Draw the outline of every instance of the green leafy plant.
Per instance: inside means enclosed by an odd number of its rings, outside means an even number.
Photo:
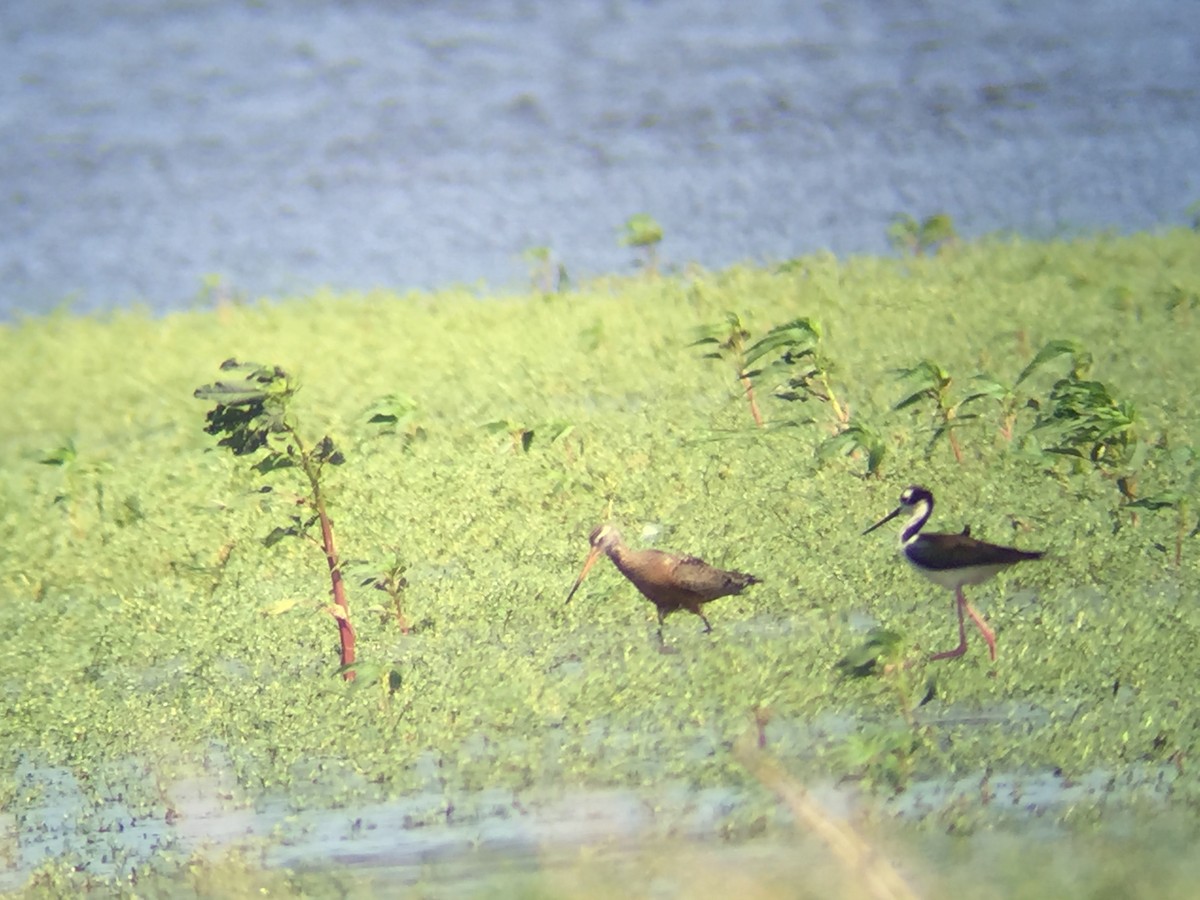
[[[1012,442],[1015,427],[1021,404],[1015,385],[1009,385],[987,374],[980,373],[972,377],[974,391],[957,403],[958,410],[983,401],[993,401],[999,409],[1001,417],[999,431],[1006,441]]]
[[[951,402],[949,391],[952,380],[947,371],[939,363],[926,359],[911,368],[896,370],[897,381],[908,382],[910,392],[892,407],[897,411],[924,403],[932,407],[933,431],[929,446],[929,450],[941,437],[946,437],[957,462],[963,463],[963,454],[954,431],[963,420],[973,416],[960,416],[958,410],[960,404]]]
[[[906,212],[894,215],[887,231],[889,241],[897,250],[917,256],[939,251],[943,248],[958,242],[958,236],[951,217],[944,213],[933,214],[920,222]]]
[[[399,436],[407,449],[427,436],[425,430],[417,421],[419,406],[414,398],[401,394],[388,394],[376,401],[367,411],[367,424],[378,426],[380,433]]]
[[[500,445],[501,451],[528,453],[534,444],[535,438],[540,434],[539,442],[543,440],[550,446],[561,446],[574,430],[574,425],[565,421],[553,420],[533,425],[512,419],[501,419],[485,423],[482,427],[490,433],[504,436],[506,440],[502,441]]]
[[[881,434],[873,428],[860,422],[853,422],[840,432],[828,438],[817,447],[817,458],[824,461],[840,455],[864,454],[866,461],[866,477],[877,477],[887,453],[887,446]]]
[[[207,412],[205,432],[219,437],[218,446],[227,447],[236,457],[255,458],[252,469],[265,476],[288,471],[300,473],[305,492],[298,502],[304,513],[292,515],[289,525],[275,527],[263,540],[268,547],[289,536],[310,539],[321,547],[329,568],[333,605],[328,608],[338,624],[343,678],[354,680],[355,638],[331,519],[328,515],[324,479],[327,467],[341,465],[345,459],[328,435],[310,445],[299,432],[288,408],[299,386],[283,369],[229,359],[220,365],[225,379],[196,389],[195,398],[216,404]],[[319,538],[312,535],[313,528],[319,529]]]
[[[621,245],[637,249],[641,253],[638,263],[648,275],[656,274],[658,269],[658,246],[663,239],[664,232],[660,223],[648,214],[638,213],[627,219],[618,240]]]
[[[565,265],[557,260],[549,246],[534,246],[523,251],[522,256],[528,267],[530,283],[534,289],[544,294],[550,294],[567,290],[570,284],[570,280]]]
[[[1130,402],[1116,399],[1106,384],[1086,377],[1092,365],[1092,356],[1077,341],[1055,340],[1046,344],[1018,377],[1017,385],[1051,361],[1065,357],[1071,361],[1067,375],[1054,383],[1044,401],[1034,401],[1038,414],[1033,429],[1043,452],[1086,462],[1107,472],[1137,471],[1143,452],[1135,427],[1136,411]]]
[[[406,575],[409,567],[404,562],[398,550],[394,550],[391,563],[378,574],[362,579],[361,586],[371,586],[387,594],[391,603],[390,613],[402,633],[407,634],[412,630],[405,613],[403,599],[404,593],[408,586]]]
[[[688,346],[712,347],[710,351],[703,354],[702,358],[725,360],[732,364],[736,375],[743,388],[755,424],[760,428],[764,427],[764,420],[756,400],[752,378],[747,369],[747,343],[751,333],[743,326],[740,316],[733,312],[728,312],[724,322],[698,328],[699,337]]]
[[[888,673],[904,665],[903,635],[893,630],[877,627],[871,629],[862,643],[854,648],[838,662],[838,668],[843,674],[853,677],[865,677],[878,673]]]
[[[836,428],[843,428],[849,423],[849,411],[839,400],[833,389],[830,379],[831,362],[821,349],[821,330],[819,324],[811,318],[798,318],[774,327],[744,352],[743,367],[749,367],[765,360],[763,368],[745,372],[746,379],[754,379],[763,374],[781,374],[784,380],[774,395],[786,401],[804,401],[815,399],[828,405],[833,414]]]
[[[1193,537],[1200,533],[1200,520],[1192,522],[1200,490],[1200,468],[1197,464],[1197,454],[1193,448],[1186,446],[1169,451],[1167,464],[1173,470],[1167,486],[1153,494],[1139,498],[1134,497],[1136,490],[1127,484],[1122,489],[1131,498],[1127,508],[1158,512],[1166,510],[1175,512],[1176,520],[1173,561],[1177,569],[1181,566],[1184,540],[1189,536]]]
[[[916,699],[912,678],[911,661],[907,657],[903,635],[893,630],[877,627],[870,630],[862,642],[838,662],[838,668],[846,677],[857,678],[879,677],[885,690],[894,696],[905,725],[890,725],[864,729],[851,737],[843,750],[845,761],[868,781],[884,783],[897,792],[905,787],[913,771],[918,752],[927,741],[924,729],[916,718],[915,710],[936,695],[936,683],[932,675],[926,680],[920,698]]]
[[[52,503],[61,507],[76,536],[87,532],[87,515],[92,508],[86,501],[94,500],[94,514],[102,520],[107,515],[104,475],[109,467],[107,463],[88,459],[81,459],[73,438],[68,437],[62,443],[46,452],[39,461],[41,465],[58,468],[62,473],[62,481]],[[129,495],[120,503],[112,520],[123,526],[144,518],[137,495]]]

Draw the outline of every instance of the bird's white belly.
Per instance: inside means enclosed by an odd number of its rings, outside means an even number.
[[[981,584],[1007,568],[1009,564],[998,564],[975,566],[963,568],[936,570],[923,568],[909,561],[912,566],[929,580],[948,590],[955,591],[964,586]]]

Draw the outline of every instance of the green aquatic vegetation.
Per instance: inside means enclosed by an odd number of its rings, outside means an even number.
[[[664,236],[663,226],[647,213],[639,213],[631,216],[623,225],[618,240],[621,245],[636,249],[639,253],[637,263],[645,273],[652,276],[658,273],[658,247]]]
[[[0,379],[7,385],[0,425],[0,759],[16,790],[2,792],[22,850],[84,865],[108,813],[101,791],[78,800],[89,816],[62,844],[40,843],[20,822],[44,821],[38,784],[12,777],[24,759],[62,772],[97,772],[108,763],[137,760],[167,792],[197,776],[224,810],[194,818],[163,801],[139,819],[184,842],[190,822],[283,809],[287,820],[261,831],[262,853],[271,861],[309,831],[326,833],[337,847],[395,826],[403,840],[452,826],[451,838],[496,832],[489,797],[502,796],[511,827],[522,830],[537,796],[629,797],[656,833],[740,838],[753,856],[771,841],[797,840],[789,817],[730,755],[750,710],[769,708],[768,747],[789,777],[820,795],[849,773],[881,787],[837,799],[883,843],[1013,825],[1015,840],[1028,849],[1029,807],[1041,826],[1070,833],[1113,830],[1114,818],[1144,800],[1149,821],[1166,812],[1194,825],[1197,791],[1172,762],[1200,753],[1200,729],[1186,699],[1197,628],[1196,502],[1189,499],[1181,564],[1170,566],[1178,508],[1137,508],[1139,529],[1113,530],[1112,478],[1085,461],[1080,474],[1061,479],[1029,434],[1065,354],[1017,386],[1014,442],[973,440],[1003,416],[990,398],[964,408],[980,415],[960,432],[964,463],[926,454],[926,421],[886,412],[899,393],[889,372],[911,364],[914,347],[955,375],[950,402],[977,391],[971,372],[1009,379],[1033,356],[1008,335],[1027,333],[1035,350],[1059,334],[1096,351],[1095,372],[1135,406],[1149,446],[1137,497],[1190,490],[1184,459],[1169,454],[1200,441],[1193,333],[1154,291],[1199,282],[1193,231],[1039,243],[1008,238],[958,246],[936,260],[808,257],[785,270],[750,267],[578,284],[568,304],[539,295],[480,297],[478,290],[304,296],[152,318],[142,312],[73,318],[69,314],[0,325]],[[878,517],[880,497],[915,481],[939,494],[938,520],[995,540],[1046,549],[1053,563],[1003,574],[971,597],[1001,636],[1002,654],[994,666],[975,655],[938,674],[937,693],[914,716],[927,731],[915,750],[890,676],[839,677],[837,665],[863,639],[863,614],[909,634],[938,633],[947,626],[945,596],[922,584],[895,558],[893,540],[855,544],[854,536]],[[856,437],[887,449],[875,477],[895,485],[846,478],[847,465],[816,459],[821,428],[748,429],[738,446],[699,438],[713,431],[714,394],[736,393],[726,419],[749,425],[737,381],[698,383],[698,352],[679,352],[687,328],[739,311],[748,331],[803,315],[822,324],[821,351],[838,364],[830,379]],[[259,541],[297,507],[304,480],[297,467],[261,474],[197,428],[196,385],[215,380],[214,361],[269,358],[305,386],[290,399],[306,444],[329,433],[353,463],[324,471],[358,637],[355,682],[338,680],[327,561],[306,541]],[[654,612],[612,569],[594,574],[586,607],[563,607],[587,536],[611,503],[634,541],[685,550],[763,578],[763,590],[721,599],[712,634],[684,629],[675,637],[679,653],[662,657],[651,640]],[[1104,778],[1093,795],[1010,800],[1004,786],[1061,769],[1075,780]],[[139,891],[150,894],[193,847],[138,856]],[[414,626],[405,636],[387,592],[359,585],[403,564],[403,615]],[[480,425],[509,417],[535,433],[528,453]],[[370,807],[424,797],[403,820],[372,821]],[[1105,300],[1117,285],[1146,300],[1136,316]],[[906,709],[919,703],[928,668],[914,666]],[[69,437],[77,450],[69,466],[42,464]],[[768,422],[780,407],[763,382],[754,384]],[[814,396],[806,408],[833,427],[833,408]],[[551,446],[549,423],[571,423],[567,438]],[[862,731],[851,767],[846,744]]]
[[[262,541],[268,548],[286,537],[311,538],[314,525],[320,528],[319,544],[327,561],[334,605],[328,609],[338,623],[343,678],[353,681],[356,637],[349,615],[349,607],[331,521],[326,505],[325,467],[341,465],[345,459],[328,435],[308,447],[290,414],[289,404],[299,385],[282,369],[228,359],[220,367],[230,378],[197,388],[195,398],[216,403],[206,416],[206,432],[220,438],[217,445],[228,447],[236,457],[258,457],[252,468],[263,476],[280,470],[298,470],[304,477],[307,492],[298,501],[309,513],[291,515],[289,526],[276,526]]]
[[[1043,452],[1086,462],[1105,472],[1137,471],[1144,451],[1135,428],[1137,420],[1135,408],[1129,400],[1117,400],[1107,384],[1086,377],[1093,363],[1093,356],[1078,341],[1054,340],[1047,343],[1018,376],[1018,385],[1039,369],[1056,359],[1067,357],[1070,362],[1068,374],[1054,382],[1044,400],[1033,401],[1038,412],[1032,431]]]
[[[713,347],[710,351],[703,354],[702,358],[724,360],[731,364],[742,387],[753,419],[757,427],[764,428],[765,422],[756,399],[752,374],[748,369],[749,362],[747,344],[752,334],[745,328],[739,314],[727,311],[724,322],[703,326],[697,329],[698,336],[689,346]]]
[[[914,659],[909,656],[909,648],[901,632],[877,627],[868,632],[864,640],[838,661],[837,667],[844,676],[857,679],[878,678],[882,692],[894,701],[903,720],[902,724],[883,724],[865,727],[849,736],[841,751],[846,765],[869,782],[885,784],[893,790],[902,790],[915,770],[918,754],[927,744],[926,728],[916,718],[916,710],[936,697],[936,682],[933,676],[927,677],[919,697],[913,681]]]
[[[787,401],[800,401],[815,399],[828,405],[833,414],[835,429],[844,429],[849,422],[849,411],[839,400],[832,387],[830,375],[833,364],[824,351],[821,342],[821,327],[812,318],[798,318],[774,327],[745,351],[742,363],[745,379],[750,380],[767,374],[782,377],[782,382],[775,392],[775,396]],[[744,371],[758,363],[763,363],[759,369]]]
[[[426,431],[418,417],[419,405],[415,399],[407,395],[391,393],[380,398],[366,411],[366,424],[378,426],[380,433],[398,436],[406,448],[411,448],[412,444],[426,437]]]
[[[407,634],[412,630],[404,609],[404,594],[409,585],[406,575],[409,568],[400,555],[400,551],[396,549],[390,562],[377,574],[366,577],[361,582],[361,586],[370,586],[385,593],[391,602],[390,610],[383,610],[385,616],[392,619],[403,634]]]
[[[887,444],[882,434],[872,426],[857,421],[847,425],[845,429],[825,439],[817,448],[817,458],[824,461],[837,456],[862,454],[865,458],[866,467],[865,476],[870,477],[879,477],[882,465],[887,453]]]
[[[893,410],[900,410],[923,404],[931,407],[932,435],[929,441],[927,452],[931,452],[937,441],[943,437],[947,439],[955,459],[961,465],[963,461],[963,454],[955,433],[961,422],[973,416],[962,416],[959,411],[962,401],[951,402],[949,392],[952,380],[946,369],[936,362],[926,359],[911,367],[896,370],[895,376],[898,381],[906,382],[909,393],[893,405]]]
[[[503,451],[529,453],[534,444],[535,437],[549,446],[562,446],[574,430],[574,426],[569,422],[553,420],[533,425],[512,419],[500,419],[483,424],[483,429],[492,434],[504,436],[498,447]]]
[[[1160,450],[1159,455],[1166,458],[1155,460],[1158,488],[1154,493],[1139,497],[1132,486],[1122,488],[1128,499],[1127,508],[1154,512],[1171,511],[1175,512],[1174,546],[1173,561],[1177,570],[1182,564],[1184,541],[1200,534],[1200,519],[1194,520],[1196,508],[1200,508],[1200,466],[1197,453],[1190,445],[1173,448]]]
[[[565,292],[570,289],[570,279],[565,265],[556,258],[551,248],[544,246],[532,246],[523,251],[522,257],[528,268],[528,276],[532,289],[546,295]]]
[[[958,236],[951,217],[944,213],[933,214],[920,221],[906,213],[899,213],[894,215],[887,231],[889,242],[898,250],[916,256],[926,255],[957,243]]]

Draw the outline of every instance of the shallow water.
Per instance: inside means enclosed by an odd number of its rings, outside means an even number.
[[[1190,0],[1087,4],[946,3],[688,3],[529,4],[512,0],[442,4],[113,0],[91,4],[15,0],[0,13],[0,232],[0,317],[47,310],[70,298],[80,310],[144,303],[161,311],[192,302],[207,275],[221,275],[223,292],[244,296],[305,291],[322,284],[349,289],[529,284],[522,250],[547,245],[574,277],[628,269],[633,257],[615,241],[621,222],[644,210],[664,223],[667,264],[776,260],[827,248],[839,254],[882,251],[891,214],[948,212],[967,237],[1001,229],[1042,236],[1084,229],[1142,229],[1184,221],[1186,206],[1200,197],[1200,57],[1193,51],[1198,29]]]
[[[268,869],[323,871],[344,868],[368,879],[385,873],[388,884],[441,883],[469,888],[502,863],[510,873],[538,873],[591,847],[635,859],[649,841],[671,841],[734,856],[758,845],[769,856],[788,852],[788,841],[809,841],[781,806],[761,819],[762,789],[724,787],[697,789],[683,783],[665,783],[650,790],[545,788],[522,791],[492,790],[455,798],[440,791],[425,791],[399,801],[344,807],[299,809],[283,794],[242,801],[219,752],[212,753],[209,772],[166,785],[159,802],[147,805],[131,798],[142,794],[148,771],[135,761],[94,774],[88,792],[72,770],[21,763],[15,774],[19,798],[0,819],[7,846],[0,846],[0,892],[19,889],[38,865],[52,861],[67,862],[94,877],[127,879],[131,871],[162,865],[161,854],[215,860],[234,848],[249,848],[257,862]],[[1075,777],[1053,772],[1005,773],[916,781],[895,796],[865,794],[854,781],[809,785],[812,796],[832,821],[855,821],[869,815],[897,826],[969,810],[989,822],[988,830],[1003,822],[1049,835],[1061,833],[1058,818],[1075,808],[1123,808],[1133,803],[1165,804],[1180,773],[1174,765],[1144,764],[1117,773],[1094,768]],[[801,734],[838,733],[854,727],[849,717],[798,728],[775,722],[769,728],[781,748]],[[1024,722],[1038,711],[1006,707],[982,716],[989,721]],[[964,721],[953,713],[938,718],[944,726]],[[104,796],[94,804],[84,794],[99,790]],[[743,833],[749,821],[758,837]]]

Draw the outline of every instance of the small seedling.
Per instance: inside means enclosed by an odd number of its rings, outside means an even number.
[[[395,621],[403,634],[407,634],[412,630],[404,611],[403,596],[409,584],[406,575],[408,567],[403,561],[398,550],[395,550],[391,564],[380,573],[362,580],[362,586],[369,585],[387,594],[390,599]]]
[[[200,286],[195,303],[197,307],[217,309],[219,315],[225,315],[231,307],[244,304],[245,300],[244,296],[229,285],[224,276],[219,273],[208,273],[202,277]]]
[[[512,419],[502,419],[486,423],[481,427],[493,434],[504,435],[507,439],[498,444],[501,452],[529,452],[533,445],[536,437],[540,445],[544,442],[550,446],[560,446],[574,430],[574,425],[564,421],[554,420],[532,425]]]
[[[1176,515],[1174,562],[1176,568],[1181,567],[1184,538],[1200,535],[1200,519],[1193,523],[1192,518],[1200,492],[1200,468],[1197,464],[1197,453],[1190,447],[1178,447],[1168,453],[1168,461],[1174,476],[1169,482],[1171,486],[1152,495],[1134,499],[1135,490],[1128,489],[1127,494],[1132,500],[1126,505],[1130,508],[1156,512],[1166,510],[1174,510]]]
[[[952,382],[951,377],[943,367],[931,360],[924,360],[909,369],[896,370],[897,380],[906,382],[917,389],[895,404],[894,411],[915,406],[924,402],[932,404],[933,432],[929,445],[929,451],[943,435],[947,438],[956,461],[961,464],[963,460],[963,454],[953,430],[963,421],[974,416],[959,416],[957,403],[951,403],[948,390]]]
[[[561,293],[569,288],[570,281],[564,264],[556,260],[552,250],[546,246],[534,246],[527,249],[521,254],[528,267],[529,278],[533,289],[543,294]]]
[[[956,404],[960,410],[970,404],[990,400],[997,404],[1000,410],[1001,418],[999,429],[1005,440],[1011,442],[1020,406],[1020,401],[1014,385],[1008,385],[987,374],[977,374],[972,379],[975,390]]]
[[[1130,402],[1116,400],[1105,383],[1085,378],[1092,364],[1092,356],[1078,342],[1055,339],[1044,346],[1017,379],[1017,385],[1047,363],[1064,356],[1070,357],[1069,373],[1053,384],[1044,402],[1034,402],[1039,413],[1033,427],[1043,452],[1087,462],[1111,475],[1120,469],[1136,471],[1144,452],[1135,430],[1136,410]]]
[[[887,231],[889,242],[898,250],[916,256],[926,255],[957,243],[958,236],[951,217],[945,213],[934,214],[919,222],[908,213],[895,214]]]
[[[761,361],[768,361],[761,369],[746,372],[746,378],[755,378],[768,372],[781,373],[785,378],[774,396],[790,401],[815,399],[829,405],[838,428],[844,428],[849,422],[849,413],[834,392],[829,377],[832,364],[821,350],[821,328],[812,318],[799,318],[773,328],[745,352],[744,366],[749,367]]]
[[[851,677],[866,677],[873,674],[882,673],[886,674],[904,665],[903,637],[899,632],[877,627],[871,629],[862,643],[853,649],[838,662],[837,666],[842,673]]]
[[[326,467],[341,465],[345,459],[328,435],[309,447],[291,418],[289,405],[299,386],[283,369],[228,359],[220,367],[227,379],[200,387],[194,393],[195,398],[216,403],[206,416],[206,432],[219,437],[218,446],[228,447],[236,457],[257,458],[252,468],[264,476],[280,471],[300,471],[306,490],[299,503],[309,512],[291,517],[290,525],[275,527],[263,540],[268,547],[287,537],[302,537],[312,540],[322,548],[329,568],[333,606],[328,608],[338,625],[341,648],[341,670],[345,680],[354,680],[355,633],[351,624],[343,577],[335,542],[332,522],[327,514],[324,481]],[[312,536],[313,527],[319,527],[320,540]]]
[[[94,491],[95,512],[102,520],[106,514],[106,502],[104,481],[101,477],[109,468],[107,463],[81,460],[73,439],[69,437],[59,445],[48,451],[38,462],[42,465],[56,467],[62,471],[62,483],[53,500],[53,504],[59,505],[78,536],[86,531],[83,514],[87,508],[82,502]],[[130,504],[138,504],[135,494],[124,499],[125,515],[118,511],[117,524],[125,524],[143,517],[138,510],[130,508]]]
[[[377,426],[381,434],[396,435],[401,439],[406,449],[426,437],[425,429],[417,421],[418,404],[416,400],[406,395],[390,394],[380,398],[367,411],[367,424]]]
[[[759,428],[764,427],[764,420],[755,398],[754,385],[747,367],[746,345],[751,333],[744,327],[740,318],[736,313],[727,312],[725,322],[701,327],[698,331],[699,337],[688,345],[714,347],[701,357],[705,359],[721,359],[731,363],[742,386],[754,421]]]
[[[881,434],[873,428],[856,421],[846,427],[843,431],[828,438],[817,447],[817,458],[823,461],[839,455],[865,454],[867,467],[865,475],[869,477],[877,477],[880,473],[881,466],[887,452],[887,446]]]
[[[881,726],[852,736],[844,749],[846,760],[852,768],[859,769],[868,781],[884,781],[894,790],[902,790],[913,772],[917,753],[926,741],[923,728],[916,718],[915,710],[936,696],[936,680],[931,676],[926,679],[920,700],[915,700],[911,674],[911,661],[907,657],[903,636],[894,630],[874,627],[862,642],[838,662],[838,667],[846,676],[854,678],[880,677],[888,692],[893,695],[907,727]]]
[[[657,274],[658,267],[658,257],[657,248],[663,239],[664,233],[661,224],[650,215],[643,213],[632,215],[624,224],[619,239],[620,245],[638,249],[640,257],[637,263],[649,275]]]

